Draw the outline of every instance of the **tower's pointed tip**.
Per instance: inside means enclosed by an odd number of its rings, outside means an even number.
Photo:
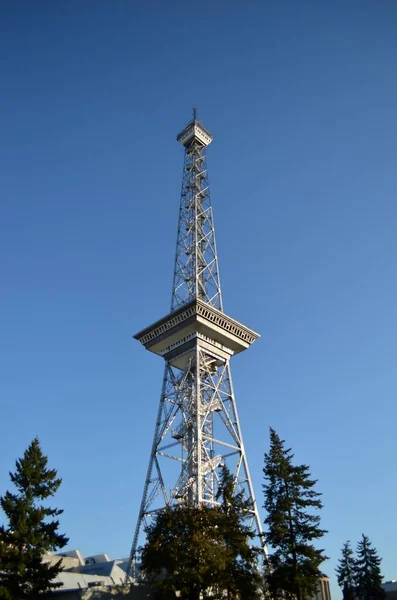
[[[193,108],[193,119],[189,122],[181,133],[177,137],[177,141],[183,145],[183,146],[187,147],[193,139],[195,139],[200,142],[204,147],[211,143],[213,138],[210,132],[198,121],[197,116],[197,108],[195,105]]]

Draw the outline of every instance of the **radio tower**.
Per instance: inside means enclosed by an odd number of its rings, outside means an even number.
[[[150,518],[161,508],[177,502],[184,502],[194,505],[217,505],[216,497],[218,488],[220,467],[226,464],[235,478],[236,491],[244,490],[245,498],[252,501],[251,528],[257,535],[255,546],[263,547],[262,530],[248,467],[232,384],[230,369],[230,358],[248,347],[260,336],[224,313],[219,276],[215,236],[206,163],[206,148],[214,139],[197,119],[194,108],[193,119],[177,137],[177,141],[184,146],[185,152],[173,284],[171,306],[171,312],[134,336],[149,350],[165,359],[165,368],[151,454],[130,556],[130,570],[134,571],[139,536]]]

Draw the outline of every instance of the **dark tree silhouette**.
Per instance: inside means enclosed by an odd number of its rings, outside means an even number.
[[[337,566],[336,571],[338,583],[343,592],[343,600],[354,600],[355,596],[355,564],[354,554],[349,541],[347,541],[342,548],[342,553]]]
[[[57,477],[57,470],[47,468],[48,459],[42,452],[39,441],[36,437],[24,453],[23,458],[16,460],[16,473],[10,473],[10,479],[16,489],[16,493],[7,492],[0,499],[0,505],[8,521],[8,526],[0,526],[0,593],[5,598],[9,597],[15,600],[39,597],[46,592],[59,586],[51,582],[61,570],[60,563],[52,566],[42,561],[43,554],[64,547],[68,540],[64,535],[58,533],[59,522],[57,518],[63,511],[45,506],[43,502],[54,495],[61,484],[61,479]]]
[[[256,556],[249,544],[250,529],[245,522],[251,508],[243,499],[243,495],[235,492],[233,478],[225,467],[221,472],[220,491],[217,499],[219,503],[217,507],[181,505],[172,506],[159,511],[151,525],[146,529],[147,541],[142,550],[142,572],[163,597],[171,597],[177,590],[185,600],[199,600],[199,598],[224,598],[225,591],[229,599],[249,598],[253,600],[260,598],[259,590],[262,582],[257,567]]]
[[[318,581],[323,575],[319,567],[326,558],[322,549],[315,548],[313,541],[320,539],[326,531],[320,528],[320,516],[312,513],[321,509],[320,494],[314,488],[317,481],[312,479],[307,465],[294,466],[292,462],[293,456],[291,449],[285,449],[284,442],[273,429],[270,429],[270,450],[265,456],[264,474],[265,478],[264,490],[265,500],[264,507],[267,511],[265,537],[267,544],[274,550],[270,555],[270,570],[267,576],[268,590],[273,597],[295,598],[299,600],[312,597],[317,591]]]
[[[362,537],[357,546],[357,557],[355,563],[355,576],[356,592],[358,597],[363,600],[382,600],[387,596],[381,586],[382,581],[381,568],[380,570],[381,559],[378,555],[376,548],[373,548],[369,538],[362,533]]]

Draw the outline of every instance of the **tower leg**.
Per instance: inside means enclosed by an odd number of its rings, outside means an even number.
[[[185,370],[181,371],[166,363],[155,432],[138,520],[135,531],[130,556],[129,572],[134,575],[139,538],[141,532],[158,510],[175,502],[185,502],[191,505],[218,506],[217,496],[220,478],[220,467],[226,465],[234,476],[236,491],[244,493],[244,499],[251,503],[250,527],[257,537],[255,546],[262,546],[262,530],[247,462],[232,384],[229,361],[223,361],[207,352],[197,344],[194,348]]]

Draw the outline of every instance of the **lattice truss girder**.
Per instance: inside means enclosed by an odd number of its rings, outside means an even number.
[[[178,228],[173,290],[171,311],[196,298],[200,298],[218,309],[222,310],[222,303],[212,210],[210,199],[208,177],[206,163],[205,148],[197,140],[193,140],[189,147],[185,149],[185,154]]]
[[[216,496],[219,484],[219,467],[226,463],[233,474],[236,482],[236,491],[243,491],[245,499],[253,501],[254,497],[237,414],[228,360],[216,369],[213,357],[198,346],[185,371],[179,371],[166,362],[159,410],[150,461],[139,517],[135,545],[138,539],[139,529],[147,524],[149,519],[158,509],[176,502],[188,502],[196,505],[205,504],[212,506],[217,504]],[[261,526],[255,503],[249,518],[250,528],[260,536]],[[255,545],[262,544],[257,538]]]
[[[252,502],[253,508],[249,516],[251,530],[259,536],[253,543],[256,547],[262,545],[262,532],[248,467],[237,412],[230,371],[229,361],[219,356],[215,359],[206,346],[198,340],[192,351],[187,366],[179,370],[166,361],[161,395],[152,448],[139,514],[132,545],[130,560],[130,569],[135,563],[140,533],[159,509],[176,502],[215,505],[221,465],[226,464],[235,477],[236,491],[243,491],[245,498]],[[216,246],[205,153],[205,142],[200,142],[200,136],[192,135],[192,142],[186,141],[197,123],[194,119],[180,135],[185,151],[171,306],[171,312],[193,300],[200,299],[223,312]],[[207,144],[211,137],[207,131]]]

